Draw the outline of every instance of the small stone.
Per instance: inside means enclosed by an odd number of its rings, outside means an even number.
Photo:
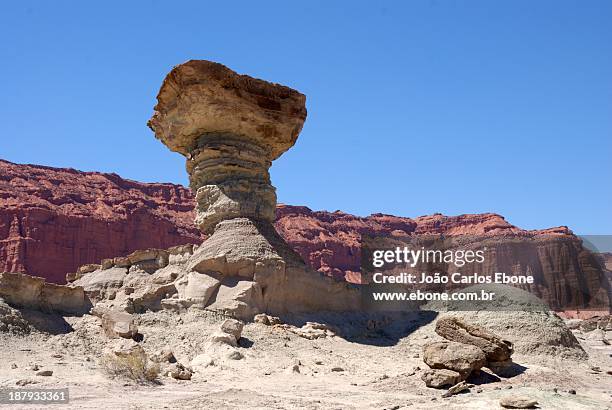
[[[323,365],[323,362],[319,360],[316,360],[314,363],[317,365]]]
[[[180,380],[191,380],[193,373],[192,369],[184,366],[179,363],[174,363],[169,366],[167,371],[167,375],[175,379]]]
[[[473,385],[469,384],[464,381],[462,381],[449,388],[447,392],[445,392],[441,397],[446,398],[464,391],[469,390],[470,387],[473,387]]]
[[[514,387],[510,385],[509,385],[504,388],[506,389],[511,389]]]
[[[16,369],[18,368],[17,364],[13,363],[11,365],[11,369]]]
[[[60,354],[52,354],[51,357],[54,358],[60,359],[64,357]]]
[[[41,367],[37,364],[33,364],[30,366],[30,370],[34,371],[38,371],[40,368]]]
[[[538,403],[538,402],[527,397],[521,396],[508,396],[500,399],[500,405],[505,408],[512,408],[525,409],[534,408]]]
[[[342,372],[345,370],[341,367],[334,367],[330,370],[333,372]]]
[[[34,380],[28,379],[21,379],[16,382],[16,385],[21,386],[25,386],[31,384],[36,384],[40,382]]]
[[[267,315],[263,313],[255,315],[253,321],[256,323],[258,323],[269,326],[270,325],[270,321]]]
[[[244,325],[243,323],[235,319],[227,319],[222,323],[221,327],[221,331],[230,335],[235,336],[236,340],[240,339],[241,335]]]
[[[38,376],[51,376],[53,375],[53,371],[51,370],[41,370],[43,371],[39,371],[35,374]]]
[[[576,391],[575,389],[571,389],[567,391],[569,392],[567,393],[574,395],[576,395]]]

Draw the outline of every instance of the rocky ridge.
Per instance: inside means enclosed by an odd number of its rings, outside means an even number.
[[[105,259],[128,255],[137,250],[153,248],[166,249],[177,245],[201,243],[204,237],[194,225],[194,199],[189,189],[174,184],[149,184],[126,180],[116,175],[32,165],[20,165],[0,160],[0,271],[21,272],[43,277],[49,282],[64,283],[67,273],[74,273],[83,265],[98,264]],[[582,247],[578,238],[566,227],[527,231],[510,224],[497,214],[482,214],[451,216],[438,214],[413,218],[376,214],[366,217],[360,217],[342,212],[313,211],[306,207],[278,204],[276,208],[275,229],[310,267],[336,279],[356,283],[362,282],[360,271],[361,241],[362,235],[467,235],[475,241],[493,241],[503,247],[503,259],[497,259],[487,269],[503,268],[511,270],[514,265],[540,273],[540,277],[553,284],[554,292],[540,294],[546,300],[556,299],[567,306],[581,300],[581,294],[566,292],[564,282],[575,288],[575,284],[586,280],[592,290],[600,285],[600,270],[607,272],[609,281],[612,276],[604,263],[598,264]],[[557,272],[562,262],[572,267],[569,276],[559,276]],[[559,257],[569,249],[569,260]]]

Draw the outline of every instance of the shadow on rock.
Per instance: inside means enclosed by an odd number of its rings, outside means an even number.
[[[354,312],[329,312],[309,313],[285,315],[281,319],[285,323],[299,328],[312,322],[322,324],[332,329],[336,335],[354,343],[376,346],[393,346],[401,339],[409,335],[421,327],[435,320],[438,314],[432,311],[410,311],[408,312],[378,312],[374,313]]]
[[[72,332],[73,330],[72,326],[66,321],[64,317],[59,314],[53,313],[45,313],[33,310],[24,309],[20,311],[22,316],[32,327],[41,332],[49,333],[53,335],[64,334]]]
[[[494,374],[502,378],[511,378],[519,375],[525,372],[528,368],[524,366],[510,361],[508,362],[492,362],[488,363],[486,367]]]

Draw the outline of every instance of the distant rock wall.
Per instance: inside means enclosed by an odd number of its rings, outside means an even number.
[[[194,224],[194,200],[189,190],[182,186],[170,184],[148,184],[125,180],[114,174],[93,173],[31,165],[18,165],[0,160],[0,271],[21,272],[44,277],[51,282],[64,283],[66,273],[76,272],[79,266],[129,254],[137,249],[156,248],[164,249],[177,245],[201,242],[203,238]],[[468,235],[492,242],[500,249],[499,256],[486,268],[512,271],[528,269],[537,275],[539,283],[537,294],[553,305],[585,305],[592,294],[605,298],[609,288],[603,263],[583,248],[578,238],[566,227],[535,231],[526,231],[511,225],[498,214],[461,215],[452,217],[436,214],[412,219],[381,214],[359,217],[341,212],[311,211],[308,207],[277,205],[275,226],[278,232],[306,262],[312,268],[340,280],[360,283],[361,235],[408,235],[421,234]]]
[[[45,277],[50,282],[63,283],[67,272],[75,272],[80,265],[99,261],[104,258],[126,255],[135,250],[152,247],[165,248],[180,244],[201,242],[200,234],[193,224],[193,201],[189,191],[183,187],[170,184],[145,184],[123,179],[114,174],[89,173],[73,170],[30,165],[18,165],[0,160],[0,271],[19,272]]]

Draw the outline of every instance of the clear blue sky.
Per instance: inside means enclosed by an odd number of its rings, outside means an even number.
[[[0,157],[11,161],[117,173],[129,179],[186,183],[183,158],[161,145],[146,126],[162,79],[172,66],[189,59],[211,59],[237,71],[294,87],[307,95],[308,118],[297,145],[272,165],[272,176],[280,202],[365,215],[376,212],[415,216],[439,212],[446,214],[496,212],[525,229],[567,225],[579,234],[611,234],[612,128],[612,1],[417,1],[390,2],[326,1],[205,2],[157,1],[92,2],[40,1],[3,2],[0,8],[0,123]]]

